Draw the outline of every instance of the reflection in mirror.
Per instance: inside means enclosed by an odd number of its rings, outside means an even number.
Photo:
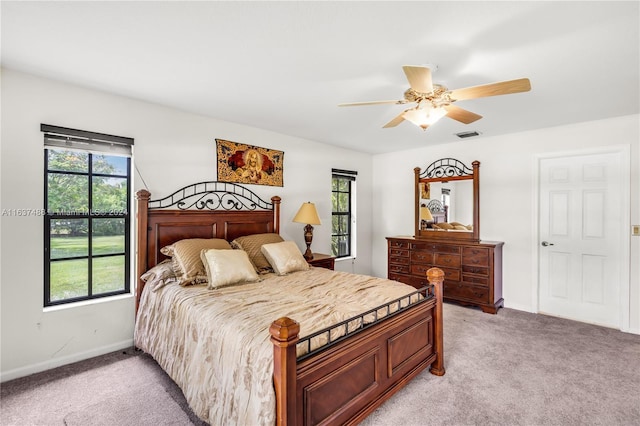
[[[421,183],[421,194],[419,202],[420,203],[421,229],[429,229],[438,228],[438,224],[448,223],[452,223],[464,225],[470,232],[473,224],[473,185],[472,181],[462,181]],[[430,187],[429,190],[422,190],[423,187]]]

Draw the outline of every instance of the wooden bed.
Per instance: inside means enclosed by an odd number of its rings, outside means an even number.
[[[427,368],[435,375],[444,375],[442,320],[442,284],[444,273],[434,267],[428,274],[430,285],[421,290],[422,297],[420,301],[385,317],[301,357],[297,357],[296,347],[312,336],[299,337],[300,326],[293,318],[274,318],[269,331],[273,345],[273,381],[276,398],[276,424],[281,425],[343,424],[356,424],[373,411],[420,372]],[[272,197],[270,202],[264,201],[251,191],[239,185],[217,182],[204,182],[185,187],[162,199],[150,201],[150,193],[145,190],[137,191],[137,277],[166,258],[159,249],[180,240],[188,238],[221,238],[231,241],[240,236],[263,233],[279,233],[280,197]],[[145,281],[138,280],[136,292],[136,312],[137,312]]]

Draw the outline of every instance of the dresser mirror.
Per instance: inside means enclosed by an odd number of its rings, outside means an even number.
[[[444,158],[434,162],[422,170],[418,167],[414,169],[415,177],[415,238],[479,241],[479,161],[473,161],[471,168],[454,158]]]

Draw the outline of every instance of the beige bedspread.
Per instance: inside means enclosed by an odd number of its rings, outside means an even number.
[[[199,417],[213,425],[272,425],[275,421],[275,394],[272,381],[273,367],[273,347],[269,339],[269,327],[275,319],[286,316],[300,322],[302,337],[414,291],[413,287],[384,279],[316,268],[283,276],[269,275],[261,282],[209,290],[203,285],[186,287],[170,284],[156,291],[143,291],[135,329],[135,345],[152,356],[182,389],[190,406]],[[365,320],[373,319],[373,314]]]

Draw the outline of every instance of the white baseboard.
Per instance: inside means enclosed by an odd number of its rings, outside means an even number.
[[[127,340],[93,349],[91,350],[53,359],[7,371],[0,374],[0,382],[4,382],[51,369],[98,356],[119,350],[129,348],[133,346],[133,339],[127,339]]]
[[[532,313],[537,313],[531,306],[516,304],[509,303],[505,303],[505,308]]]

